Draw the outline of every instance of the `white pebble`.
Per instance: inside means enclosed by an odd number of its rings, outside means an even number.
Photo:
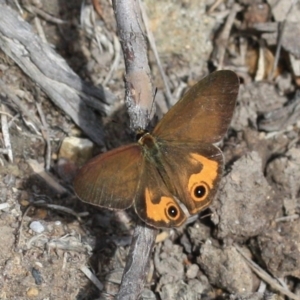
[[[6,201],[5,203],[1,203],[0,206],[0,210],[4,210],[10,207],[9,206],[9,205]]]
[[[37,233],[42,233],[45,229],[45,227],[41,224],[42,223],[38,221],[34,221],[30,224],[29,228],[30,226],[30,229]]]
[[[198,265],[194,264],[193,264],[189,266],[187,270],[186,275],[189,279],[192,279],[196,277],[199,270],[199,269]]]

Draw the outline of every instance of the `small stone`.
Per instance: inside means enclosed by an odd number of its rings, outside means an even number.
[[[61,147],[59,151],[59,159],[64,158],[79,165],[80,165],[84,164],[87,160],[91,158],[93,154],[93,144],[90,140],[76,137],[66,137],[63,141]]]
[[[30,226],[30,229],[37,233],[42,233],[45,229],[45,227],[41,224],[42,223],[38,221],[34,221],[30,224],[29,228]]]
[[[27,291],[27,296],[31,298],[38,296],[39,292],[37,288],[33,287],[31,289],[30,287]]]
[[[198,265],[194,264],[193,264],[189,266],[187,271],[186,274],[187,278],[192,279],[196,277],[198,273],[199,269]]]
[[[27,200],[20,200],[19,202],[22,206],[26,207],[29,206],[30,202]]]
[[[6,210],[11,206],[6,202],[2,203],[0,203],[0,210]]]

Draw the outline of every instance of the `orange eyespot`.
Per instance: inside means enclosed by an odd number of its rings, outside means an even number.
[[[166,213],[169,218],[169,219],[176,220],[178,218],[179,212],[176,206],[175,206],[171,204],[168,208],[167,206]]]

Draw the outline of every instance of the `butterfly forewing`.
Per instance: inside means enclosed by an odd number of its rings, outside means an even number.
[[[239,81],[237,75],[231,71],[217,71],[206,77],[191,88],[168,112],[161,120],[154,129],[153,134],[163,140],[170,141],[185,142],[189,141],[193,142],[214,143],[220,141],[225,134],[227,130],[231,120],[235,105],[239,87]]]

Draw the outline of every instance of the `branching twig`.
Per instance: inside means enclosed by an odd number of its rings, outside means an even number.
[[[145,128],[149,120],[151,110],[152,104],[152,86],[150,76],[150,71],[148,63],[146,42],[144,36],[141,14],[138,0],[114,0],[113,5],[116,18],[119,36],[125,60],[126,72],[125,82],[126,88],[126,102],[129,112],[132,129]],[[157,232],[143,224],[137,226],[134,233],[119,293],[116,299],[138,299],[144,285],[144,281],[147,273],[148,264]]]

